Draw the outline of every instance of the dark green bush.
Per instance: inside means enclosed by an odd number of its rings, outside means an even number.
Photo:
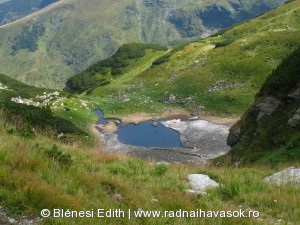
[[[157,166],[156,164],[153,170],[153,174],[157,176],[160,176],[165,174],[168,168],[168,166],[163,164],[158,164]]]
[[[222,40],[224,41],[220,42],[215,43],[215,48],[224,47],[234,42],[234,39],[225,39],[227,40]]]
[[[169,59],[171,55],[172,54],[167,54],[165,55],[164,55],[155,60],[152,64],[153,66],[161,64],[166,62],[170,60]]]
[[[298,48],[276,68],[266,80],[264,84],[262,86],[258,94],[258,96],[267,95],[277,95],[277,93],[285,93],[293,88],[297,84],[299,83],[300,79],[300,48]]]
[[[84,71],[78,74],[71,78],[67,81],[65,90],[74,93],[81,93],[87,90],[106,85],[110,83],[108,79],[103,78],[99,78],[95,75],[100,74],[104,76],[109,74],[111,70],[111,75],[116,76],[120,75],[126,72],[132,60],[136,60],[145,56],[146,54],[146,50],[149,49],[160,51],[164,51],[168,48],[157,45],[149,44],[127,44],[122,46],[121,46],[115,54],[109,58],[103,60],[91,66]]]
[[[23,136],[30,136],[34,135],[32,128],[37,128],[42,129],[51,128],[59,133],[69,133],[82,134],[83,132],[77,128],[70,122],[64,119],[54,116],[49,106],[41,108],[37,107],[20,104],[10,101],[4,101],[0,103],[0,109],[4,113],[5,119],[11,123],[16,126],[16,130]]]

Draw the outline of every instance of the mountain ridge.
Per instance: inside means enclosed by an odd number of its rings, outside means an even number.
[[[211,33],[224,27],[224,24],[216,23],[206,27],[201,18],[205,18],[212,13],[222,12],[223,18],[216,17],[214,21],[240,22],[238,12],[249,12],[249,18],[266,11],[266,6],[270,9],[283,3],[283,0],[270,1],[266,0],[262,2],[257,0],[247,1],[232,1],[230,6],[227,1],[204,2],[195,5],[195,0],[191,0],[187,2],[178,2],[167,0],[152,2],[137,0],[118,1],[108,2],[104,0],[100,2],[92,1],[85,3],[79,0],[64,0],[44,10],[48,13],[39,13],[4,28],[5,32],[1,32],[0,60],[5,58],[6,64],[0,63],[0,72],[32,85],[41,86],[62,87],[67,78],[99,60],[111,55],[124,43],[140,42],[149,43],[156,43],[166,45],[173,44],[177,42],[188,41]],[[41,27],[43,32],[36,32],[37,27]],[[11,46],[19,46],[19,47],[12,51]],[[23,64],[22,68],[14,65]],[[37,46],[31,49],[31,45]]]
[[[156,52],[148,51],[146,56],[136,60],[125,59],[117,53],[106,60],[118,59],[124,66],[118,75],[111,72],[120,65],[109,65],[104,68],[101,61],[93,65],[69,80],[67,86],[76,80],[77,90],[88,91],[82,95],[91,98],[98,98],[102,109],[111,116],[115,113],[125,114],[139,111],[148,112],[155,110],[163,110],[167,107],[182,107],[195,114],[205,113],[228,116],[239,116],[251,105],[254,96],[273,69],[295,49],[300,45],[300,26],[298,18],[300,7],[300,1],[294,1],[262,15],[255,19],[223,31],[205,39],[169,48],[169,51]],[[85,76],[91,82],[91,86],[81,87],[80,81],[84,81]],[[97,80],[108,81],[103,83],[101,87],[96,87]],[[122,102],[122,96],[132,100],[128,102]]]
[[[8,0],[6,1],[0,2],[0,27],[5,27],[5,25],[12,24],[14,21],[21,20],[27,16],[46,7],[51,4],[56,2],[58,0],[32,0],[28,1],[12,0]]]

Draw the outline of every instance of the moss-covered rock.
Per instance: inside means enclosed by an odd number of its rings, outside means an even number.
[[[231,128],[228,140],[228,144],[233,147],[230,153],[234,162],[241,161],[245,163],[254,162],[269,163],[274,164],[287,160],[294,161],[300,159],[300,152],[295,150],[300,147],[296,143],[300,143],[299,131],[300,133],[300,116],[299,114],[300,100],[297,96],[300,80],[300,47],[278,66],[266,80],[266,81],[260,90],[254,103],[243,116],[241,120]],[[292,153],[293,157],[290,157]]]

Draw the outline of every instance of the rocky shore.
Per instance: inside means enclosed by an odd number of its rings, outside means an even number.
[[[182,163],[191,163],[201,165],[206,164],[209,160],[225,154],[229,151],[229,147],[226,142],[230,126],[229,124],[220,124],[198,119],[199,118],[190,118],[190,120],[170,119],[162,122],[165,126],[175,130],[179,133],[181,142],[184,147],[180,148],[159,148],[153,147],[149,148],[145,147],[134,146],[122,143],[118,139],[118,134],[115,129],[106,129],[105,125],[95,127],[99,132],[106,145],[106,151],[116,153],[127,154],[147,159],[153,159],[157,161],[175,162]],[[109,123],[107,126],[111,126]]]

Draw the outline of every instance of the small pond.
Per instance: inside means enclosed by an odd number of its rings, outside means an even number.
[[[183,147],[180,140],[180,136],[178,132],[163,125],[160,120],[155,121],[150,121],[142,122],[138,124],[125,124],[119,123],[117,132],[119,141],[125,144],[136,146],[148,147],[169,148],[179,148]],[[105,119],[102,110],[96,110],[99,120],[97,124],[106,124],[109,120],[114,121],[117,119]]]

